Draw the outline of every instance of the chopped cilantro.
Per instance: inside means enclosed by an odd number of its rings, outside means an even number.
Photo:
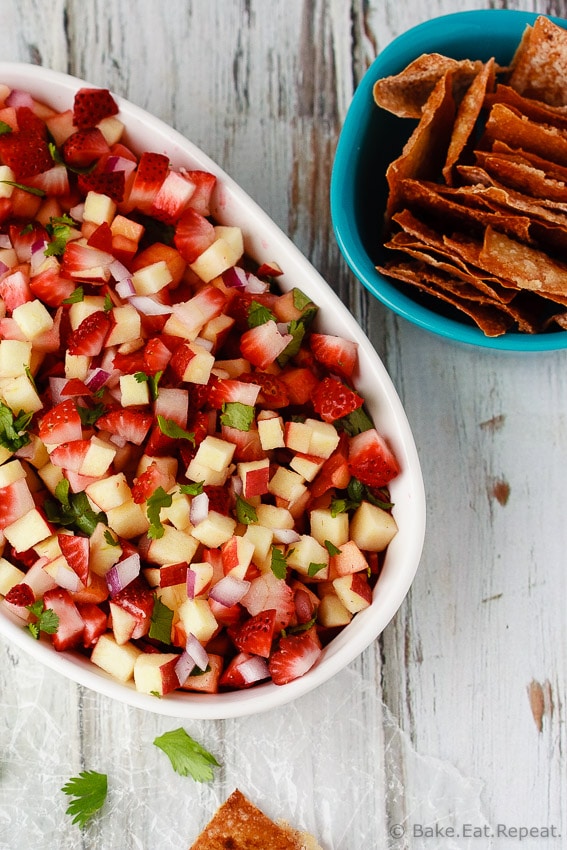
[[[252,328],[264,324],[270,320],[277,321],[276,316],[266,307],[258,302],[253,300],[249,306],[247,320],[249,328]]]
[[[293,304],[296,309],[302,311],[310,304],[312,303],[311,299],[297,287],[294,287],[292,292],[293,296]]]
[[[10,125],[3,121],[0,121],[0,135],[4,135],[13,132],[13,129]]]
[[[202,481],[192,482],[194,483],[180,485],[179,488],[180,492],[187,495],[194,496],[201,494],[204,486]]]
[[[240,402],[227,402],[222,404],[222,412],[220,418],[221,424],[244,432],[249,431],[254,421],[254,407]]]
[[[283,366],[293,357],[299,352],[306,330],[306,326],[302,319],[289,321],[288,332],[292,335],[292,339],[288,344],[281,354],[277,357],[277,362],[279,366]]]
[[[83,771],[76,777],[71,778],[61,789],[64,794],[75,798],[69,804],[66,813],[73,816],[73,824],[77,823],[82,829],[94,814],[101,809],[105,801],[107,793],[107,775],[93,771]]]
[[[238,522],[247,525],[254,522],[257,522],[257,512],[253,505],[248,502],[241,497],[237,495],[236,500],[236,514]]]
[[[104,312],[110,312],[114,306],[111,298],[109,294],[107,293],[106,293],[104,301],[103,308]]]
[[[72,527],[90,536],[100,521],[106,524],[106,515],[101,512],[97,513],[92,509],[87,496],[85,492],[69,493],[69,483],[67,479],[62,479],[58,484],[55,490],[56,501],[52,499],[46,499],[44,505],[47,519],[54,524],[66,527]]]
[[[32,413],[26,413],[20,409],[16,417],[9,407],[0,401],[0,445],[14,452],[30,443],[31,439],[27,431],[32,418]]]
[[[324,544],[330,556],[332,556],[340,554],[341,550],[330,541],[325,539]]]
[[[310,562],[308,569],[308,576],[313,577],[319,572],[327,567],[327,564],[323,563],[318,563]]]
[[[169,758],[173,768],[177,773],[183,776],[189,775],[197,782],[211,781],[214,776],[213,767],[221,767],[216,759],[191,737],[186,732],[182,727],[178,729],[168,732],[154,739],[154,745],[161,749]]]
[[[171,494],[166,493],[160,485],[146,501],[147,509],[147,515],[150,522],[150,527],[147,533],[151,539],[158,539],[164,536],[164,528],[160,519],[160,513],[162,508],[171,506],[173,498]]]
[[[51,241],[45,251],[45,256],[57,256],[62,255],[69,240],[72,233],[71,229],[75,227],[76,223],[71,217],[64,215],[59,217],[51,217],[48,224],[46,225],[46,229],[51,238]]]
[[[285,579],[287,572],[287,564],[286,559],[282,551],[276,547],[273,546],[271,556],[271,569],[276,578],[281,579]]]
[[[104,538],[107,544],[111,546],[116,547],[120,546],[119,542],[113,535],[109,529],[106,529],[104,533]]]
[[[51,609],[46,609],[43,600],[39,599],[30,605],[25,607],[36,617],[36,620],[27,624],[27,628],[35,639],[39,639],[40,633],[53,634],[57,632],[59,624],[59,618],[55,611]]]
[[[42,198],[46,196],[46,192],[39,188],[26,185],[15,181],[7,180],[1,180],[0,183],[12,186],[28,193]]]
[[[163,374],[163,370],[157,372],[153,375],[149,375],[142,371],[134,373],[134,377],[138,383],[147,382],[151,398],[155,401],[158,396],[158,384]]]
[[[154,601],[149,632],[149,637],[166,644],[171,644],[171,630],[174,612],[162,602],[158,595],[154,593]]]
[[[363,405],[346,416],[336,420],[334,424],[338,431],[344,430],[350,436],[354,436],[360,433],[368,430],[374,427],[372,420],[364,410]]]
[[[77,406],[77,410],[79,414],[83,427],[87,428],[91,426],[105,413],[105,406],[101,403],[91,407],[86,407],[79,404]]]
[[[78,286],[70,296],[62,301],[63,304],[72,304],[84,301],[84,290],[82,286]]]
[[[186,439],[194,443],[194,433],[187,431],[179,426],[174,420],[166,418],[158,414],[157,419],[159,427],[163,434],[174,439]]]

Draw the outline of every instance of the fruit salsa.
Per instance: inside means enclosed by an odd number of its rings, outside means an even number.
[[[306,673],[317,661],[326,643],[371,603],[384,552],[397,530],[387,487],[400,470],[396,457],[372,422],[356,389],[357,344],[316,330],[317,307],[298,287],[277,291],[278,264],[258,264],[245,254],[241,228],[216,224],[209,212],[217,177],[205,171],[174,168],[165,154],[149,151],[137,153],[128,147],[118,105],[108,90],[83,87],[76,93],[72,109],[57,111],[21,90],[0,87],[0,607],[35,638],[51,642],[56,650],[77,652],[123,683],[133,681],[136,690],[161,696],[177,689],[215,693],[270,680],[280,686]]]

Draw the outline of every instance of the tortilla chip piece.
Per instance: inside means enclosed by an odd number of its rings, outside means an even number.
[[[532,27],[525,33],[512,61],[508,84],[526,97],[540,100],[553,106],[567,105],[567,31],[544,16],[539,16]]]
[[[497,139],[513,147],[519,147],[532,152],[544,158],[549,158],[550,151],[553,151],[553,157],[561,166],[567,166],[567,135],[554,127],[535,123],[504,104],[496,103],[490,111],[485,129],[485,137],[483,141],[483,147],[487,147]]]
[[[492,273],[513,281],[518,288],[540,293],[554,301],[567,304],[567,264],[551,258],[544,252],[512,239],[504,234],[489,227],[485,233],[483,247],[480,253],[479,260],[483,267]]]
[[[458,107],[445,163],[442,170],[443,177],[450,186],[453,182],[453,173],[454,167],[459,160],[472,134],[484,103],[486,93],[491,90],[494,84],[495,76],[494,59],[490,59],[483,67],[473,80]]]
[[[495,140],[492,146],[492,152],[496,154],[507,154],[514,157],[516,161],[527,163],[538,169],[543,171],[547,177],[560,181],[567,182],[567,167],[562,166],[546,157],[542,157],[530,151],[527,151],[521,148],[512,147],[501,141]]]
[[[565,107],[553,107],[540,101],[525,97],[509,86],[499,83],[493,93],[488,92],[485,98],[485,107],[490,108],[496,103],[506,104],[518,112],[536,122],[550,125],[563,130],[567,130],[567,112]]]
[[[482,67],[482,61],[457,60],[435,53],[423,55],[414,60],[399,74],[383,78],[376,82],[373,89],[374,100],[377,105],[398,116],[420,119],[423,108],[440,79],[450,72],[452,74],[453,94],[457,101]]]
[[[294,830],[286,824],[277,825],[247,799],[237,788],[218,810],[204,830],[189,850],[322,850],[315,840],[309,835]]]
[[[493,174],[499,182],[517,191],[528,195],[543,202],[550,201],[560,204],[567,205],[567,185],[564,181],[560,181],[547,176],[545,172],[527,162],[512,156],[503,154],[496,154],[484,151],[477,151],[475,155],[477,161],[489,174]]]

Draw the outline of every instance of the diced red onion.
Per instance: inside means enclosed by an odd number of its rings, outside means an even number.
[[[126,437],[116,434],[111,434],[109,438],[110,442],[111,442],[115,445],[120,448],[124,447],[128,441]]]
[[[288,334],[289,330],[289,324],[286,322],[278,322],[277,324],[277,328],[280,334],[284,335]]]
[[[31,245],[30,271],[32,275],[36,274],[39,268],[45,260],[45,250],[47,243],[42,239],[36,241]]]
[[[247,273],[241,268],[234,265],[221,274],[223,282],[227,287],[240,288],[245,288],[247,281]]]
[[[4,263],[5,262],[0,261],[0,275],[2,275],[9,271],[10,267]]]
[[[167,315],[173,313],[173,308],[169,305],[161,304],[149,296],[141,296],[131,296],[130,301],[136,308],[139,312],[145,315]]]
[[[118,562],[105,574],[106,582],[110,592],[111,596],[115,595],[134,580],[139,575],[141,567],[140,556],[137,552]]]
[[[187,571],[186,581],[186,585],[187,595],[189,599],[195,599],[195,594],[196,580],[197,576],[195,572],[189,567]]]
[[[80,223],[83,221],[84,209],[84,203],[79,203],[70,209],[69,212],[70,216],[76,221]]]
[[[277,528],[273,530],[273,535],[274,541],[284,544],[289,544],[298,542],[300,540],[300,536],[296,530],[292,529],[281,528]]]
[[[247,278],[246,284],[245,288],[246,292],[253,294],[259,294],[263,293],[267,291],[269,287],[268,283],[261,280],[254,275],[250,273]]]
[[[193,526],[198,524],[207,518],[209,511],[209,498],[206,492],[202,492],[192,498],[190,508],[190,520]]]
[[[131,278],[131,273],[128,269],[123,263],[116,259],[114,259],[111,263],[109,267],[110,272],[113,278],[118,282]],[[132,286],[132,294],[135,292]]]
[[[111,373],[101,368],[96,368],[88,372],[85,382],[86,386],[93,392],[95,392],[105,385],[110,376]]]
[[[258,656],[254,656],[238,665],[238,670],[247,685],[268,678],[270,674],[266,660]]]
[[[63,399],[62,395],[62,391],[65,386],[68,382],[67,378],[58,377],[50,376],[49,381],[52,404],[54,405],[60,403]]]
[[[196,637],[191,633],[187,634],[186,650],[193,659],[195,664],[200,670],[204,671],[209,663],[209,659],[208,654],[205,649]]]
[[[226,607],[230,607],[240,602],[250,588],[250,582],[230,575],[222,577],[209,591],[209,596]]]
[[[241,478],[237,475],[233,475],[230,479],[230,484],[235,495],[242,495],[243,489],[243,483]]]
[[[195,341],[196,343],[209,352],[213,350],[214,344],[212,340],[209,340],[202,337],[198,337]]]
[[[11,240],[8,234],[0,234],[0,248],[5,249],[9,249],[13,247],[12,244]]]
[[[29,93],[19,89],[13,89],[5,100],[5,104],[14,108],[27,107],[33,110],[34,102],[32,97]]]
[[[120,280],[116,283],[115,289],[117,294],[123,299],[127,299],[134,295],[135,291],[131,278],[127,277]]]
[[[179,660],[175,663],[175,672],[180,685],[183,685],[191,673],[195,666],[194,660],[186,650],[179,656]]]

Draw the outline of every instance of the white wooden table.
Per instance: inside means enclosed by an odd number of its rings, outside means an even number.
[[[333,241],[328,202],[330,172],[338,133],[356,83],[377,52],[406,28],[438,14],[494,4],[462,0],[124,0],[0,0],[0,55],[4,60],[29,61],[68,72],[115,91],[172,124],[210,154],[270,213],[343,297],[368,332],[404,401],[421,457],[428,502],[428,529],[421,566],[408,598],[381,638],[333,682],[277,713],[224,722],[187,722],[141,713],[86,690],[46,670],[0,640],[0,847],[6,850],[73,848],[185,850],[225,796],[237,785],[271,816],[284,817],[317,834],[325,850],[433,850],[437,848],[561,848],[567,835],[566,730],[566,588],[567,352],[523,357],[457,347],[391,316],[354,281]],[[182,725],[223,763],[213,783],[201,785],[177,775],[152,742],[156,736]],[[110,791],[104,811],[82,834],[64,812],[68,801],[59,788],[83,768],[108,773]],[[496,4],[567,16],[566,0]],[[461,836],[451,839],[444,830],[452,825]]]

